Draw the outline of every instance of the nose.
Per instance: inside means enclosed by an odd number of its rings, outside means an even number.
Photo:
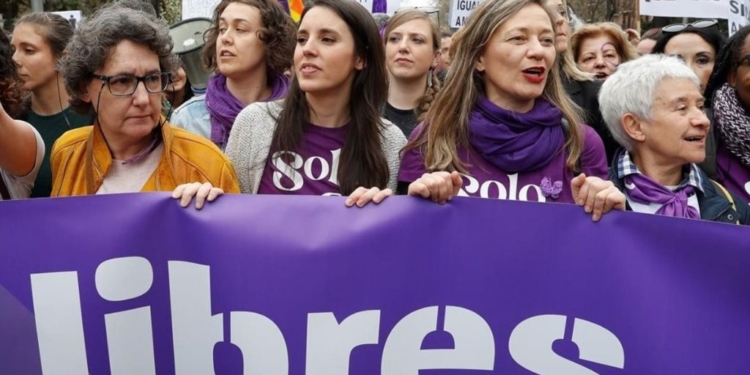
[[[12,56],[12,60],[14,61],[15,65],[19,67],[21,66],[20,61],[19,55],[19,51],[14,51],[14,52]]]
[[[694,126],[699,127],[703,127],[708,128],[711,124],[704,110],[702,110],[696,107],[696,112],[692,119],[691,120],[691,124]]]
[[[408,49],[408,41],[406,37],[405,37],[403,38],[402,38],[398,45],[399,50],[400,52],[407,51]]]
[[[310,39],[305,42],[304,45],[300,46],[303,56],[309,57],[314,56],[317,54],[317,50],[315,44],[315,43],[311,37]]]
[[[231,35],[231,32],[228,28],[224,33],[220,33],[218,38],[220,42],[222,45],[227,44],[227,45],[232,43],[233,39]]]
[[[135,91],[132,95],[133,103],[135,105],[144,105],[150,102],[149,92],[146,90],[145,82],[138,82]]]
[[[533,38],[532,38],[529,43],[528,57],[534,59],[543,59],[544,57],[544,47],[541,43],[541,42]]]
[[[595,68],[604,68],[606,67],[606,63],[604,60],[603,56],[599,55],[601,56],[597,56],[595,62]]]

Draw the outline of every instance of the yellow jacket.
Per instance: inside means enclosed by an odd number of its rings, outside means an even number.
[[[210,182],[213,186],[221,188],[228,193],[240,193],[239,185],[233,166],[226,156],[209,140],[181,129],[166,124],[161,127],[164,150],[157,168],[145,184],[142,191],[171,191],[181,184],[193,182]],[[95,194],[100,187],[112,163],[112,157],[99,126],[88,126],[66,132],[56,141],[52,149],[51,160],[53,179],[52,196],[70,196]]]

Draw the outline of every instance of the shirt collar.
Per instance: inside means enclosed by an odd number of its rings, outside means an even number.
[[[692,162],[684,167],[683,172],[683,179],[677,187],[679,189],[689,185],[699,190],[703,193],[705,193],[702,186],[702,178],[697,165]],[[627,176],[634,174],[642,174],[634,163],[633,163],[629,152],[623,151],[618,155],[617,170],[617,175],[619,179],[623,179]]]

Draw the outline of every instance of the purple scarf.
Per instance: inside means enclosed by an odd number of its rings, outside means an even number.
[[[211,140],[223,149],[226,145],[232,127],[236,117],[245,106],[229,92],[226,82],[226,77],[220,74],[217,74],[209,79],[206,95],[206,104],[211,117]],[[271,95],[263,101],[271,101],[285,97],[288,87],[288,79],[282,75],[273,78]]]
[[[485,97],[481,97],[478,101],[470,116],[469,125],[469,140],[472,147],[488,161],[498,168],[508,173],[514,173],[530,171],[543,167],[549,163],[558,153],[562,151],[566,141],[562,121],[562,112],[550,102],[541,98],[537,99],[531,111],[524,113],[509,111],[499,107]]]
[[[657,203],[663,206],[655,213],[659,215],[695,219],[700,219],[700,215],[694,207],[688,205],[688,198],[694,191],[694,187],[688,184],[674,192],[644,175],[637,173],[626,176],[624,180],[628,196],[635,201],[645,204]]]

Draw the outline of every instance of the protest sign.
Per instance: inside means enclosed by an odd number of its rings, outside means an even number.
[[[689,17],[705,19],[727,19],[729,12],[729,0],[640,0],[639,7],[641,16],[676,17]]]
[[[77,28],[80,23],[82,19],[82,14],[80,10],[74,10],[70,11],[61,11],[53,12],[51,13],[57,14],[61,16],[70,22],[73,27],[73,28]]]
[[[379,205],[345,209],[342,197],[227,196],[201,210],[183,209],[167,194],[137,194],[0,202],[0,373],[15,374],[249,374],[367,375],[386,374],[503,374],[740,374],[750,367],[746,341],[750,334],[750,230],[744,227],[632,213],[610,213],[597,223],[575,205],[458,198],[443,206],[413,197],[391,197]]]

